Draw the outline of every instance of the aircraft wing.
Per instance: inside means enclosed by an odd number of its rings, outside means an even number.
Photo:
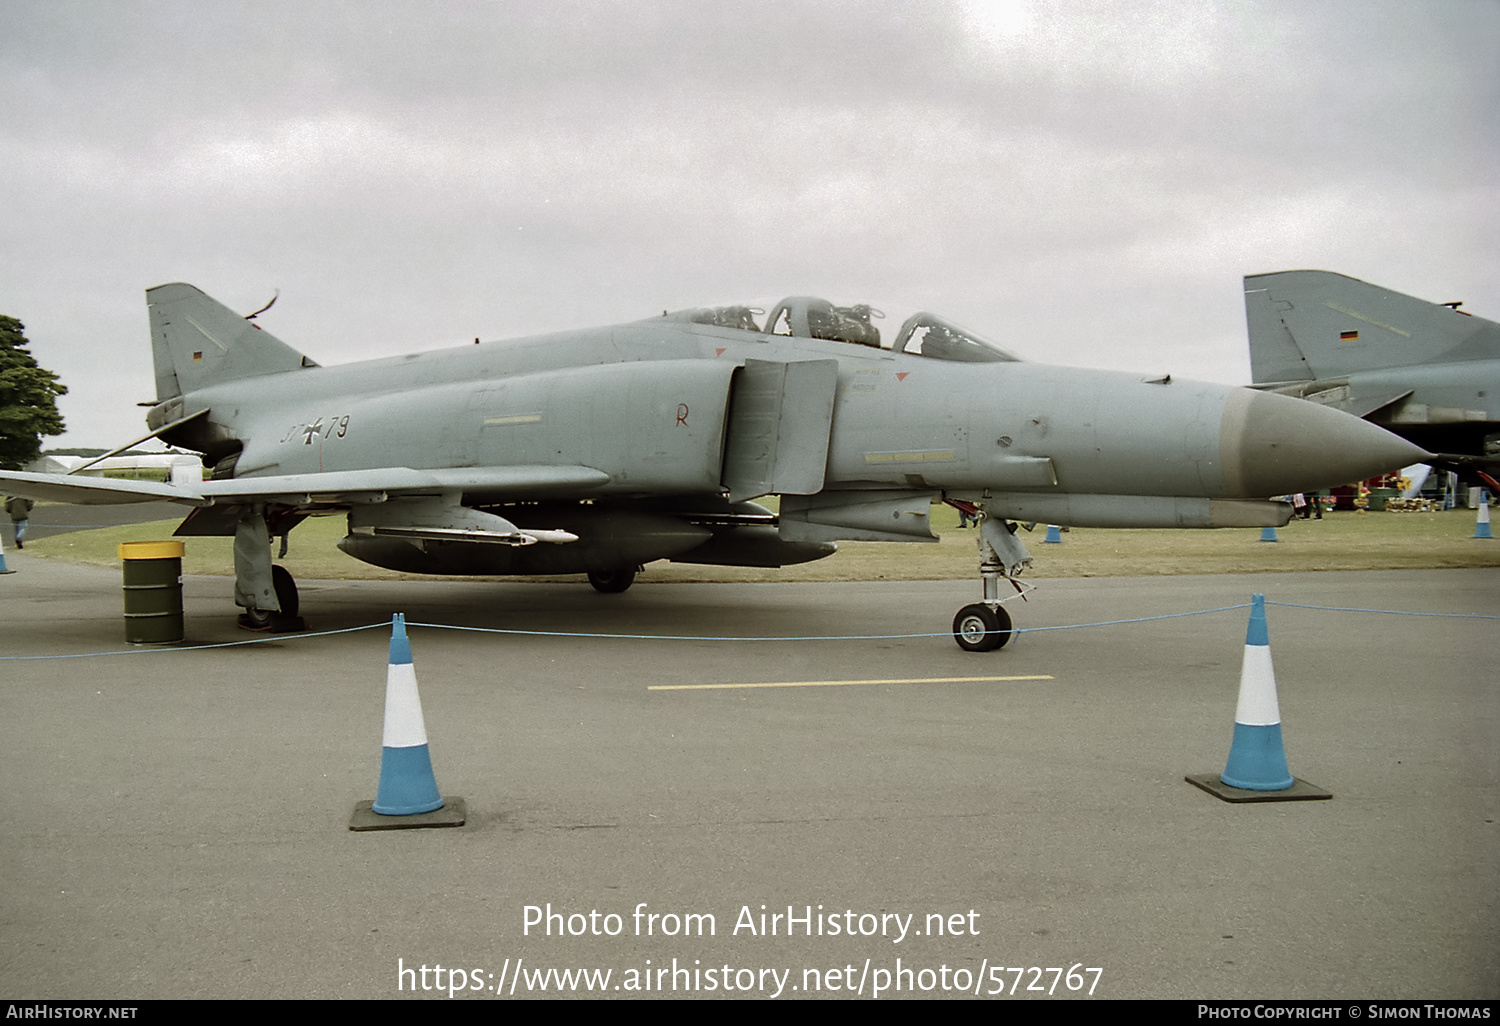
[[[369,501],[378,496],[420,496],[459,492],[475,499],[497,501],[588,495],[609,482],[608,473],[582,466],[520,465],[499,467],[444,468],[428,470],[394,467],[328,473],[251,477],[205,482],[194,488],[152,482],[17,472],[0,472],[0,490],[34,499],[80,504],[112,504],[168,501],[196,507],[268,502],[291,506],[331,506]]]
[[[100,505],[170,501],[192,506],[206,506],[211,502],[200,495],[164,483],[119,479],[94,478],[15,471],[0,472],[0,491],[37,500],[89,505]]]
[[[394,496],[436,495],[456,491],[475,498],[497,501],[539,499],[553,497],[579,497],[592,493],[610,481],[608,473],[581,466],[519,465],[495,467],[448,468],[425,470],[397,467],[326,473],[241,478],[203,483],[201,493],[218,504],[269,501],[292,505],[336,505],[345,501],[359,501],[379,492]]]

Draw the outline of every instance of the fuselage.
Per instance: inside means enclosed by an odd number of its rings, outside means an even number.
[[[402,466],[414,469],[552,464],[588,466],[608,474],[599,497],[714,493],[720,490],[732,385],[736,369],[749,360],[799,362],[836,361],[837,379],[828,438],[824,489],[894,488],[968,494],[1088,495],[1252,499],[1343,483],[1362,473],[1362,464],[1390,462],[1387,450],[1350,463],[1328,450],[1361,435],[1354,420],[1310,404],[1229,386],[1013,361],[962,363],[825,339],[778,336],[664,319],[476,345],[325,368],[314,367],[206,387],[182,397],[178,412],[210,408],[207,425],[186,427],[175,441],[210,452],[227,439],[243,445],[232,471],[236,478]]]

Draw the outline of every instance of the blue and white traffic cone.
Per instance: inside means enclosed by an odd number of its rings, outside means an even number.
[[[1058,544],[1062,542],[1060,535],[1060,529],[1058,525],[1048,525],[1044,543],[1051,543]]]
[[[1332,799],[1331,793],[1290,774],[1285,754],[1265,613],[1264,595],[1254,595],[1247,633],[1233,738],[1227,765],[1222,773],[1188,774],[1186,781],[1230,803],[1320,800]]]
[[[1491,517],[1488,502],[1482,499],[1479,508],[1475,531],[1473,539],[1492,539]],[[0,556],[0,572],[3,572],[3,556]]]
[[[1284,750],[1277,695],[1265,613],[1264,596],[1256,593],[1252,601],[1252,610],[1248,626],[1233,739],[1227,765],[1220,778],[1223,783],[1242,790],[1273,791],[1289,788],[1296,782],[1289,771]]]
[[[1268,526],[1263,528],[1260,539],[1261,542],[1279,542],[1279,538],[1275,527]]]
[[[371,807],[376,814],[391,816],[403,816],[431,812],[442,807],[444,803],[435,781],[410,647],[405,628],[404,613],[393,616],[384,719],[382,760],[377,796]]]

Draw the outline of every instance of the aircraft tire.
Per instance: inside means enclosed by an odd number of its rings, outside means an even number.
[[[306,629],[305,620],[299,615],[300,601],[295,581],[290,572],[280,565],[272,565],[272,579],[278,602],[281,608],[280,612],[271,614],[270,629],[278,633],[302,631]]]
[[[284,566],[272,565],[272,582],[281,612],[248,607],[238,618],[238,624],[243,629],[259,632],[295,632],[305,630],[305,621],[299,615],[299,597],[294,578]]]
[[[296,617],[299,612],[299,596],[295,581],[290,572],[284,567],[280,565],[272,565],[272,584],[280,607],[281,615],[288,617]]]
[[[980,652],[996,650],[1002,647],[1010,640],[1012,623],[1008,613],[1003,608],[980,604],[971,604],[960,609],[953,622],[953,634],[958,645],[966,651]]]
[[[238,617],[238,626],[246,630],[258,632],[268,631],[272,629],[272,622],[275,615],[273,611],[251,608],[247,608]]]
[[[624,592],[632,585],[636,575],[636,570],[631,568],[588,572],[588,581],[596,591],[606,594],[615,594]]]

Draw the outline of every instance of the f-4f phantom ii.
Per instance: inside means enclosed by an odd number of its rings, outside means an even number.
[[[1328,271],[1297,270],[1246,276],[1244,286],[1252,376],[1256,387],[1307,399],[1360,416],[1435,452],[1470,458],[1469,463],[1498,464],[1500,460],[1485,460],[1486,444],[1500,437],[1500,324],[1458,310],[1459,303],[1436,304]]]
[[[772,568],[830,556],[838,539],[933,542],[929,505],[938,498],[978,515],[983,600],[959,611],[953,633],[967,650],[997,649],[1011,636],[1001,588],[1031,561],[1015,533],[1017,521],[1092,527],[1259,527],[1285,524],[1292,508],[1267,497],[1340,485],[1418,461],[1423,451],[1368,422],[1323,406],[1244,388],[1031,363],[931,313],[914,313],[884,345],[869,307],[794,296],[764,311],[744,305],[694,309],[615,326],[323,367],[190,285],[168,284],[147,291],[157,396],[146,423],[165,442],[202,453],[211,478],[191,487],[17,473],[0,474],[4,489],[37,498],[87,503],[170,500],[193,508],[176,533],[235,537],[235,597],[246,625],[274,627],[296,617],[296,586],[272,559],[270,542],[311,515],[344,513],[349,530],[339,547],[358,559],[404,572],[481,575],[585,573],[600,592],[624,591],[642,565],[657,560]],[[777,513],[750,499],[780,495]]]

